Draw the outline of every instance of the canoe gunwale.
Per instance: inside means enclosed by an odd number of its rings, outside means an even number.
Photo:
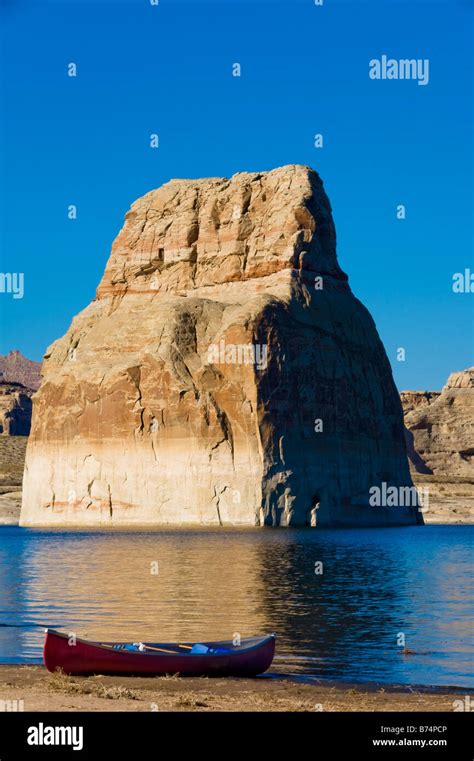
[[[232,641],[221,641],[207,642],[201,641],[181,643],[184,645],[191,646],[197,643],[205,645],[210,648],[227,646],[230,652],[224,653],[215,653],[167,652],[168,658],[180,658],[184,657],[189,658],[217,657],[220,655],[232,656],[246,654],[260,649],[271,641],[276,639],[275,633],[257,638],[258,637],[245,638],[241,642],[249,641],[253,643],[246,647],[241,645],[237,646],[233,645]],[[127,644],[129,643],[107,642],[103,643],[96,641],[75,637],[75,643],[103,650],[107,652],[111,652],[118,656],[123,655],[148,656],[156,659],[157,653],[144,650],[133,652],[118,649],[113,645],[120,644]],[[47,628],[45,630],[46,637],[56,637],[65,640],[69,640],[70,635],[53,629]],[[145,647],[147,646],[161,648],[176,647],[178,643],[148,643],[144,642]]]

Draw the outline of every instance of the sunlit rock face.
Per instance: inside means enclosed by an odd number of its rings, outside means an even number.
[[[401,394],[404,408],[408,454],[414,470],[419,473],[438,476],[474,479],[474,366],[465,370],[451,373],[441,392],[405,392]],[[418,397],[418,404],[406,403],[409,396]]]
[[[204,524],[353,526],[416,523],[420,512],[411,507],[370,507],[369,488],[382,482],[396,486],[411,486],[404,440],[401,406],[387,358],[370,314],[353,295],[336,258],[336,237],[330,204],[316,171],[295,164],[265,173],[239,173],[228,179],[174,180],[138,199],[127,214],[123,228],[115,241],[95,300],[74,319],[66,335],[52,345],[45,356],[42,385],[36,397],[24,479],[22,525],[195,523]]]

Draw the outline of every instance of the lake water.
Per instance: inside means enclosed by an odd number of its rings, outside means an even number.
[[[278,637],[273,672],[336,680],[473,687],[473,526],[435,526],[387,529],[334,530],[290,529],[170,529],[151,531],[55,532],[4,526],[0,527],[0,662],[40,662],[44,627],[58,628],[91,639],[167,641],[222,639],[276,631]],[[402,654],[401,633],[411,654]]]

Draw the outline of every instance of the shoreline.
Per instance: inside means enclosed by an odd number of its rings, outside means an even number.
[[[27,712],[86,711],[194,711],[215,712],[226,711],[317,712],[321,711],[422,712],[426,711],[445,712],[460,710],[469,688],[462,688],[369,683],[308,681],[305,676],[276,674],[269,673],[256,678],[184,678],[173,675],[162,677],[111,676],[69,677],[59,673],[51,674],[41,665],[0,664],[0,702],[4,701],[5,710],[18,710]]]

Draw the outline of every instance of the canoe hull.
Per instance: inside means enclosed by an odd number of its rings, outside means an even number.
[[[114,649],[108,645],[76,639],[72,645],[67,635],[47,629],[44,647],[44,663],[49,672],[60,670],[69,675],[92,675],[96,674],[115,675],[156,676],[170,674],[179,674],[183,676],[232,676],[249,677],[264,673],[272,663],[275,649],[275,639],[274,634],[256,641],[250,640],[249,647],[244,640],[239,648],[235,647],[230,643],[207,643],[221,646],[227,644],[232,648],[231,652],[215,654],[202,654],[176,653],[132,652]],[[162,648],[166,649],[167,645],[163,643]]]

